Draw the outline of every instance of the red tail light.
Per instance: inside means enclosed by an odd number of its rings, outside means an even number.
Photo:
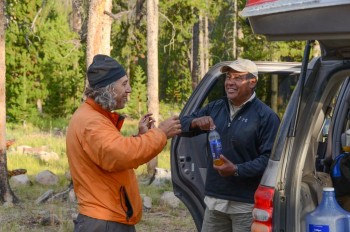
[[[262,186],[260,185],[255,193],[254,200],[255,198],[255,203],[253,211],[253,223],[251,229],[252,232],[271,232],[272,230],[272,220],[273,206],[274,188]]]
[[[250,6],[257,5],[269,2],[278,1],[276,0],[248,0],[246,4],[246,6]]]

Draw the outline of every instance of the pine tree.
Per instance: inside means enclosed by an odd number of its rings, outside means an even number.
[[[126,107],[122,112],[133,118],[138,119],[147,112],[147,95],[146,78],[145,74],[141,66],[137,66],[131,83],[132,88],[132,92],[130,96],[130,98]]]
[[[5,206],[10,206],[14,203],[18,202],[18,198],[14,194],[9,183],[7,164],[7,157],[6,150],[7,152],[6,129],[6,104],[5,99],[6,101],[5,92],[5,74],[6,70],[5,61],[5,23],[4,4],[4,0],[0,0],[0,203],[4,203]]]
[[[51,1],[27,0],[21,1],[9,0],[7,11],[10,19],[6,41],[7,50],[6,51],[7,79],[6,86],[8,89],[7,95],[8,113],[9,118],[14,121],[24,121],[33,118],[43,113],[53,117],[61,117],[70,114],[79,104],[82,90],[83,76],[81,69],[81,57],[83,56],[81,48],[77,45],[78,35],[70,30],[68,20],[68,15],[70,10],[69,6],[65,6],[62,1]]]

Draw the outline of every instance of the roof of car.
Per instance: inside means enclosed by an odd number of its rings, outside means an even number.
[[[350,28],[347,22],[350,22],[350,1],[348,0],[258,0],[248,0],[246,6],[241,13],[242,16],[248,17],[252,29],[255,34],[265,35],[268,40],[282,41],[301,40],[319,40],[323,56],[345,58],[350,58]]]
[[[284,12],[291,11],[302,10],[314,8],[318,8],[336,6],[344,5],[349,4],[349,0],[317,0],[319,1],[311,0],[248,0],[246,6],[241,13],[242,17],[249,17],[254,16],[271,14]]]
[[[300,73],[301,63],[295,62],[277,62],[259,61],[254,61],[254,62],[258,67],[259,73],[263,72],[263,73],[280,71]]]

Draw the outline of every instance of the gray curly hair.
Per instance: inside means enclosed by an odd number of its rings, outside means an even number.
[[[104,87],[98,88],[92,88],[89,84],[87,87],[84,92],[85,96],[91,98],[104,109],[110,111],[116,110],[117,108],[117,102],[116,100],[117,94],[114,89],[115,82],[112,83]]]

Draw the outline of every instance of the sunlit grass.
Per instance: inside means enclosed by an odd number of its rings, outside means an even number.
[[[76,203],[72,203],[67,199],[63,200],[59,199],[39,205],[35,203],[39,196],[52,189],[55,194],[63,191],[67,189],[70,183],[65,174],[69,169],[65,145],[65,136],[56,136],[53,129],[42,130],[36,127],[29,125],[26,126],[9,124],[7,127],[7,139],[14,139],[15,143],[7,151],[7,165],[9,170],[22,168],[27,169],[27,174],[32,184],[25,186],[11,186],[11,189],[21,202],[11,208],[0,207],[0,231],[9,231],[13,232],[26,231],[36,232],[43,231],[73,231],[73,220],[72,215],[78,212]],[[159,200],[162,194],[166,191],[172,191],[171,181],[163,186],[157,186],[147,185],[147,180],[146,183],[140,183],[140,193],[152,197],[153,208],[143,213],[143,218],[136,226],[137,231],[152,231],[156,232],[165,231],[195,231],[194,222],[188,211],[181,202],[178,209],[173,209],[167,206],[160,204]],[[48,152],[56,152],[61,158],[57,161],[44,162],[34,155],[21,153],[16,147],[26,145],[35,148],[39,148],[45,145]],[[59,177],[59,183],[55,186],[43,186],[36,182],[35,178],[38,173],[45,170],[49,170],[54,173]],[[170,141],[169,139],[167,145],[158,156],[158,167],[170,170]],[[122,130],[122,132],[126,137],[137,133],[138,121],[134,121],[126,120]],[[50,216],[55,214],[60,221],[60,225],[50,225],[44,226],[39,223],[46,216]],[[147,179],[147,168],[145,163],[136,170],[139,180]],[[64,124],[59,128],[65,128]]]
[[[64,178],[64,174],[69,170],[68,160],[66,154],[66,143],[64,134],[56,135],[53,129],[51,130],[43,131],[38,128],[31,125],[25,125],[27,126],[10,124],[7,128],[7,139],[14,139],[15,143],[7,150],[7,164],[9,170],[18,169],[26,169],[28,175],[33,176],[44,170],[49,170],[59,176]],[[58,154],[60,158],[59,160],[45,162],[41,160],[34,154],[25,154],[21,153],[21,150],[17,150],[18,146],[29,146],[33,148],[42,148],[48,152],[54,152]],[[158,156],[158,167],[170,170],[170,139],[166,146]],[[122,129],[123,136],[130,136],[133,134],[137,134],[138,130],[138,121],[126,119]],[[139,175],[147,174],[147,167],[145,163],[139,167],[135,172]]]
[[[64,175],[68,170],[68,161],[66,157],[62,157],[57,161],[53,161],[45,162],[40,160],[36,156],[32,155],[28,155],[18,154],[11,152],[9,152],[7,158],[8,164],[8,168],[9,170],[18,169],[26,169],[28,175],[34,175],[44,170],[49,170],[56,174],[57,175]]]

